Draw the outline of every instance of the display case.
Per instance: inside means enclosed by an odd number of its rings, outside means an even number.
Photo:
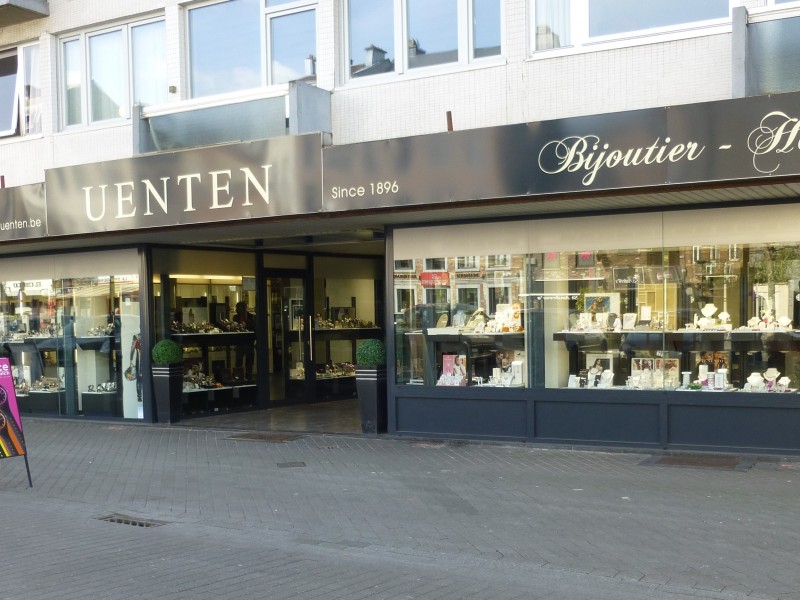
[[[118,374],[121,370],[121,342],[119,335],[115,335],[116,328],[112,322],[105,327],[92,328],[87,334],[74,337],[78,380],[84,384],[79,389],[79,407],[85,416],[102,416],[123,417],[122,397],[118,388]]]
[[[564,331],[553,334],[553,340],[564,344],[569,354],[569,374],[561,387],[637,389],[657,389],[716,392],[728,391],[767,392],[796,392],[794,384],[800,377],[800,331],[789,329],[740,329],[728,331],[685,329],[670,331],[573,332]],[[601,376],[610,371],[612,376]]]
[[[172,333],[170,337],[183,347],[184,357],[183,413],[188,414],[199,414],[209,412],[216,412],[254,405],[257,399],[255,382],[252,378],[248,379],[239,367],[237,359],[253,349],[255,342],[255,333],[250,331],[222,332],[217,331],[205,333]]]
[[[383,338],[383,331],[378,327],[325,327],[313,330],[315,372],[314,376],[317,386],[317,394],[331,399],[352,397],[356,394],[355,377],[356,351],[360,342],[367,339]]]
[[[66,414],[66,389],[63,365],[64,339],[59,337],[20,337],[18,333],[13,338],[3,342],[4,353],[10,358],[20,412],[27,413]]]
[[[409,337],[416,340],[408,345],[416,352],[423,351],[422,384],[442,386],[470,386],[523,387],[527,386],[527,365],[524,332],[507,332],[479,333],[460,331],[456,328],[430,328],[422,331],[409,333]]]

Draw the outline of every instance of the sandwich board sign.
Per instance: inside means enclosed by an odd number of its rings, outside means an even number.
[[[22,430],[20,415],[16,396],[16,392],[10,364],[8,358],[0,358],[0,458],[9,458],[21,456],[25,459],[26,468],[29,484],[32,488],[32,483],[25,442]]]

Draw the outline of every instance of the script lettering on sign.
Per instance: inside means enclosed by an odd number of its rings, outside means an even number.
[[[748,137],[748,148],[753,155],[753,167],[761,173],[771,174],[778,170],[781,164],[777,155],[787,154],[800,147],[798,137],[800,133],[800,119],[791,117],[782,111],[773,111],[763,117],[758,127],[753,130]],[[768,162],[764,157],[772,154],[776,155]]]
[[[703,153],[705,147],[694,141],[683,143],[673,143],[669,136],[662,141],[658,137],[650,146],[624,149],[612,148],[609,143],[604,143],[598,135],[571,136],[558,140],[550,141],[543,146],[539,154],[538,163],[541,170],[548,174],[585,172],[581,180],[584,186],[591,186],[601,169],[607,169],[674,162],[683,160],[694,161]]]

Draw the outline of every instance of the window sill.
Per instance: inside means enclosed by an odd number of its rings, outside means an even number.
[[[362,78],[351,78],[342,84],[336,87],[336,90],[344,91],[390,84],[399,83],[433,77],[437,77],[500,67],[508,64],[505,56],[497,56],[480,59],[469,64],[453,63],[417,68],[400,73],[395,72]]]
[[[726,23],[663,33],[642,34],[633,36],[617,37],[613,39],[604,39],[596,41],[589,41],[580,45],[536,51],[525,60],[530,61],[544,60],[569,56],[648,45],[666,43],[701,37],[707,37],[732,33],[732,27],[731,23]]]

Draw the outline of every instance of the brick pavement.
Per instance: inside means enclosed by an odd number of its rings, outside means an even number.
[[[800,464],[794,459],[757,460],[741,469],[658,467],[647,454],[542,449],[520,445],[447,443],[359,437],[310,435],[276,443],[235,439],[235,432],[28,418],[24,424],[35,488],[29,490],[22,459],[0,461],[0,501],[3,507],[6,548],[0,598],[278,598],[554,599],[733,598],[800,599],[800,533],[796,526]],[[167,522],[161,527],[143,528],[97,520],[112,513]]]

